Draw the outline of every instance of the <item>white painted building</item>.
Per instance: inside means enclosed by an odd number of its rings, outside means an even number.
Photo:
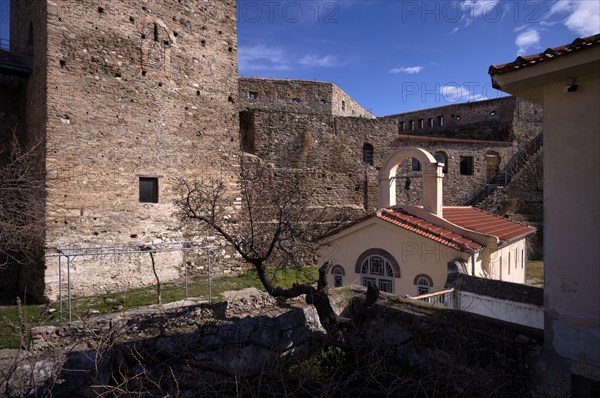
[[[334,264],[328,277],[330,286],[357,284],[365,286],[370,282],[376,284],[381,291],[402,295],[416,295],[443,290],[446,283],[449,263],[455,263],[462,272],[476,276],[524,284],[526,269],[525,237],[535,232],[534,228],[467,206],[457,206],[443,207],[442,202],[443,163],[438,163],[433,156],[424,150],[416,148],[403,148],[393,153],[379,173],[379,196],[381,201],[379,210],[326,238],[326,244],[319,252],[321,262],[331,260]],[[423,194],[424,202],[422,206],[396,205],[395,173],[400,163],[409,158],[416,158],[423,167]]]

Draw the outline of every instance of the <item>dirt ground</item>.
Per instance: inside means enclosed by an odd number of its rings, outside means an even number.
[[[527,263],[526,276],[526,284],[529,285],[539,287],[544,287],[544,265],[543,261],[530,261]]]

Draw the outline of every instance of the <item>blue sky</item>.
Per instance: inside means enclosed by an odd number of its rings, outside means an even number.
[[[294,0],[237,0],[239,75],[246,76],[332,81],[378,116],[501,96],[491,85],[487,72],[489,65],[512,61],[520,54],[530,54],[570,42],[575,38],[600,32],[600,0],[450,0],[446,1],[380,0]],[[8,0],[0,0],[0,38],[8,38]]]
[[[502,96],[503,94],[493,89],[487,72],[490,65],[510,62],[521,54],[530,54],[568,43],[576,38],[600,32],[600,0],[544,0],[526,1],[504,0],[418,1],[333,0],[278,1],[238,0],[239,75],[246,76],[332,81],[378,116]]]

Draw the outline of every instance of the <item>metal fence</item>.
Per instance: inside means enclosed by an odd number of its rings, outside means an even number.
[[[69,317],[69,321],[72,321],[72,296],[71,267],[73,262],[76,258],[118,256],[130,256],[144,254],[148,254],[172,252],[205,252],[207,257],[208,289],[209,302],[212,302],[211,257],[212,246],[203,246],[200,242],[192,241],[181,241],[179,242],[168,242],[153,244],[120,245],[112,246],[68,247],[55,248],[47,249],[45,256],[47,260],[53,259],[57,259],[58,265],[59,318],[62,319],[63,313],[63,286],[64,272],[66,271],[67,304]],[[186,262],[185,269],[185,297],[188,298],[189,274],[189,267]]]

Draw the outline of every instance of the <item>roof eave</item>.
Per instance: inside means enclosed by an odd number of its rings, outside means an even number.
[[[600,46],[596,46],[588,49],[547,61],[527,65],[501,73],[496,73],[491,76],[493,86],[498,89],[507,93],[535,102],[542,102],[543,94],[542,86],[555,82],[578,76],[596,73],[600,65]]]

